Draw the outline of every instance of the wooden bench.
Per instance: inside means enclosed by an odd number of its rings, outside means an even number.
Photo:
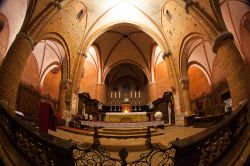
[[[221,113],[223,114],[214,115],[203,117],[195,117],[193,120],[193,125],[196,126],[206,126],[213,125],[221,121],[224,117],[225,116],[231,113],[231,111],[227,111],[229,112]]]

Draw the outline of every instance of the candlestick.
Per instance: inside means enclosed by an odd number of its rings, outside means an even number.
[[[139,92],[139,99],[140,97],[140,90]]]
[[[135,99],[136,97],[136,90],[135,92]]]
[[[112,90],[111,92],[111,100],[112,98]]]
[[[115,92],[115,100],[116,98],[116,90]]]
[[[120,90],[119,92],[119,100],[120,98]]]
[[[132,89],[131,91],[131,99],[132,97]]]

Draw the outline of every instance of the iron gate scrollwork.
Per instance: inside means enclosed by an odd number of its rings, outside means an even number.
[[[73,155],[75,159],[75,165],[78,166],[95,166],[100,165],[115,166],[118,164],[119,166],[120,162],[119,161],[113,158],[111,158],[111,154],[106,151],[105,150],[105,149],[100,146],[96,144],[82,144],[76,143],[76,147],[73,151]]]
[[[156,144],[152,144],[152,148],[147,152],[141,154],[139,159],[131,162],[127,162],[126,159],[128,155],[128,151],[124,148],[121,149],[119,153],[120,159],[116,159],[112,157],[111,158],[111,154],[98,144],[84,144],[76,143],[77,147],[73,150],[73,154],[75,161],[75,165],[78,166],[100,166],[98,165],[107,166],[152,166],[150,165],[159,166],[169,166],[174,165],[175,150],[171,145],[171,144],[166,148],[162,149]]]

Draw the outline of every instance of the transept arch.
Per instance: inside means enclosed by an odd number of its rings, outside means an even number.
[[[12,0],[9,0],[1,2],[0,9],[0,13],[1,13],[6,16],[7,21],[8,19],[9,32],[8,44],[6,50],[4,54],[4,56],[6,55],[6,51],[8,50],[15,39],[16,36],[20,30],[23,24],[27,10],[29,1],[27,0],[18,0],[20,1]],[[9,10],[10,9],[12,10]]]
[[[188,69],[189,87],[190,97],[191,101],[192,101],[198,98],[208,94],[211,93],[211,81],[208,75],[204,69],[204,68],[197,64],[191,64]]]
[[[150,76],[149,72],[148,72],[140,65],[135,61],[127,60],[121,60],[123,61],[119,61],[111,65],[108,69],[104,71],[103,76],[104,76],[104,80],[106,79],[107,75],[112,69],[121,64],[126,63],[132,64],[136,66],[142,70],[146,76],[148,80],[150,80]]]
[[[84,37],[85,38],[83,42],[80,50],[81,50],[85,51],[98,37],[106,31],[118,25],[123,23],[127,23],[132,25],[148,34],[151,37],[159,44],[162,50],[168,50],[167,44],[164,40],[163,34],[160,29],[154,21],[145,13],[144,13],[139,9],[135,6],[125,1],[121,1],[116,4],[110,8],[98,18],[94,24],[89,28]]]

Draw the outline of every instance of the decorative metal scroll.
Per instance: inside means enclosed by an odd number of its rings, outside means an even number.
[[[140,155],[140,159],[139,159],[128,164],[130,166],[152,166],[150,165],[159,166],[173,166],[175,162],[174,161],[175,154],[176,150],[169,144],[169,147],[165,149],[161,149],[157,144],[152,144],[152,148],[150,151],[150,152],[143,153]]]
[[[98,144],[83,144],[75,143],[77,144],[76,148],[73,151],[73,155],[75,159],[75,165],[80,166],[95,166],[99,165],[108,166],[149,166],[153,165],[158,166],[168,166],[174,165],[175,150],[170,144],[169,147],[165,149],[161,149],[157,144],[152,144],[152,147],[149,152],[146,152],[141,154],[139,159],[131,162],[127,162],[126,159],[128,155],[128,153],[126,149],[125,148],[121,149],[119,153],[120,159],[116,159],[112,157],[111,158],[111,154]]]
[[[80,166],[92,166],[103,165],[112,166],[121,165],[120,161],[113,158],[111,158],[111,154],[106,151],[105,150],[104,148],[96,144],[81,144],[77,143],[76,149],[73,150],[73,155],[75,159],[75,165]]]
[[[238,117],[230,124],[229,124],[220,130],[217,134],[212,137],[211,137],[204,142],[200,149],[201,154],[200,159],[198,163],[198,165],[205,165],[209,163],[213,163],[217,159],[235,142],[237,138],[243,130],[246,125],[247,125],[246,112],[243,112],[238,115]]]

